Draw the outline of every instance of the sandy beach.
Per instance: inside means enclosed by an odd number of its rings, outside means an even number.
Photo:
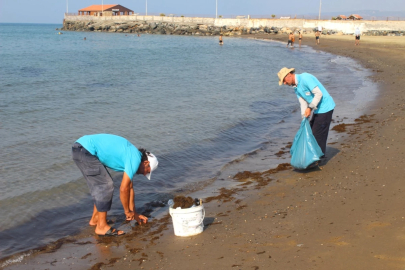
[[[318,50],[355,59],[363,66],[373,71],[372,80],[379,85],[380,95],[367,112],[353,123],[345,123],[335,118],[332,128],[344,138],[338,143],[328,146],[334,150],[327,154],[328,160],[318,168],[304,172],[293,171],[287,164],[264,172],[249,172],[249,168],[233,177],[240,182],[237,188],[227,190],[223,189],[204,200],[206,215],[204,232],[195,236],[185,238],[174,236],[170,215],[143,226],[136,226],[133,231],[123,237],[109,238],[98,238],[93,235],[93,228],[88,228],[87,234],[80,239],[63,239],[26,257],[15,256],[7,261],[0,262],[4,269],[318,269],[405,269],[405,200],[403,183],[405,168],[404,164],[405,94],[402,88],[405,82],[405,37],[361,36],[360,46],[354,46],[354,36],[321,36],[320,45],[315,45],[315,36],[305,34],[302,43]],[[257,35],[253,37],[287,42],[287,35]],[[285,162],[289,162],[288,148],[284,148],[285,154]]]

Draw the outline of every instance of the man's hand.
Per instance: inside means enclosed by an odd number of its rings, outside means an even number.
[[[140,225],[143,223],[147,223],[148,219],[148,218],[142,215],[139,215],[135,213],[134,218],[138,223]]]
[[[306,118],[310,116],[311,114],[311,110],[312,112],[311,108],[307,108],[305,111],[304,115]]]
[[[128,221],[135,220],[141,225],[143,223],[147,223],[148,219],[148,218],[142,215],[137,214],[136,212],[130,211],[129,212],[125,212],[126,216],[126,220]]]
[[[126,218],[127,221],[134,220],[135,218],[135,213],[132,211],[127,211],[129,212],[125,212]]]

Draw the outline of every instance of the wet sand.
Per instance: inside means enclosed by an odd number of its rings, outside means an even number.
[[[277,169],[264,172],[241,172],[233,177],[240,183],[235,189],[223,189],[203,200],[206,211],[205,229],[202,234],[185,238],[174,236],[170,217],[166,216],[160,220],[156,219],[144,226],[137,226],[124,237],[108,238],[98,238],[93,235],[92,228],[88,228],[81,239],[64,239],[13,264],[0,263],[7,269],[229,269],[405,269],[405,211],[404,180],[405,94],[405,37],[362,37],[360,46],[354,46],[354,36],[321,36],[320,45],[315,45],[315,38],[311,35],[305,35],[302,45],[308,45],[320,50],[356,59],[365,67],[373,71],[372,80],[380,86],[380,95],[364,116],[357,118],[354,123],[334,122],[331,127],[343,137],[340,143],[329,145],[328,160],[318,168],[304,172],[293,171],[286,163]],[[262,38],[287,41],[287,35],[256,35],[256,38]],[[278,153],[280,158],[289,157],[287,146]]]

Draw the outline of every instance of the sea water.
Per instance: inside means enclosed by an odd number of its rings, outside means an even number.
[[[364,78],[370,74],[351,60],[316,51],[306,47],[286,49],[285,44],[237,38],[225,38],[223,47],[218,45],[218,37],[143,35],[84,32],[61,32],[55,29],[61,25],[20,24],[0,24],[0,209],[0,258],[41,245],[78,232],[87,224],[93,207],[86,183],[71,157],[71,147],[75,140],[86,134],[109,133],[125,137],[135,145],[152,152],[159,158],[159,168],[153,172],[151,182],[142,176],[134,176],[137,212],[141,212],[153,201],[166,201],[176,194],[190,192],[215,181],[229,164],[253,151],[260,151],[270,158],[287,142],[292,141],[300,123],[299,104],[292,88],[278,85],[277,72],[283,67],[294,67],[298,73],[307,72],[313,74],[323,83],[335,100],[337,107],[334,115],[351,116],[367,105],[361,102],[364,88],[370,89]],[[113,206],[108,215],[123,215],[119,198],[119,187],[122,174],[111,171],[115,184]],[[262,159],[251,163],[244,170],[266,170],[284,161]]]

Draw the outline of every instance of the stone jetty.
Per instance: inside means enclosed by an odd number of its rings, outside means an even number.
[[[207,36],[219,35],[230,36],[265,33],[272,34],[279,34],[293,32],[311,33],[317,31],[318,27],[322,26],[322,34],[327,35],[339,34],[337,35],[353,34],[355,29],[358,27],[363,35],[390,35],[401,36],[405,35],[405,22],[369,22],[365,21],[357,22],[350,22],[307,20],[281,20],[269,19],[265,20],[245,19],[240,20],[234,19],[223,19],[202,18],[198,19],[176,18],[161,18],[157,16],[149,16],[145,19],[146,16],[111,16],[111,18],[105,17],[83,16],[65,16],[62,28],[56,30],[73,31],[89,31],[102,32],[162,34],[163,35],[184,35]]]

